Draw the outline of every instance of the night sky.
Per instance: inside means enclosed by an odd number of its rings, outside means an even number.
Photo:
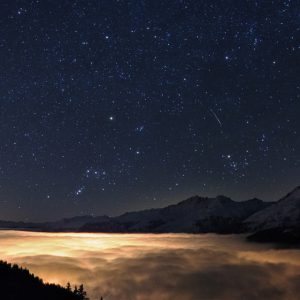
[[[134,1],[92,0],[73,1],[61,0],[20,1],[2,0],[0,7],[0,219],[38,221],[83,214],[114,215],[127,211],[167,205],[196,194],[207,196],[225,194],[236,200],[245,200],[255,196],[266,200],[276,200],[299,184],[300,172],[300,38],[300,1],[252,1],[138,0]]]

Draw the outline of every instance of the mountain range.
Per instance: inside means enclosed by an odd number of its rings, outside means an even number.
[[[33,223],[0,221],[0,228],[23,229],[41,231],[66,231],[85,232],[152,233],[209,233],[209,232],[226,234],[235,233],[250,233],[249,240],[264,242],[273,242],[296,243],[300,243],[300,185],[284,197],[275,202],[265,202],[256,198],[245,201],[236,201],[224,196],[219,196],[212,198],[194,196],[178,203],[163,208],[151,209],[133,212],[129,212],[116,217],[102,216],[95,217],[91,216],[81,216],[63,219],[55,222]]]
[[[153,209],[135,212],[130,212],[103,222],[89,222],[80,228],[81,231],[122,232],[149,232],[154,233],[179,232],[190,233],[211,232],[224,233],[241,232],[240,226],[244,219],[256,212],[270,205],[270,204],[257,199],[254,199],[243,202],[236,202],[224,196],[218,196],[215,198],[203,198],[198,196],[194,196],[177,204],[158,209]]]

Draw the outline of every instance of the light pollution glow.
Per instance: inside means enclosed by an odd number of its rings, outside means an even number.
[[[300,249],[276,249],[269,245],[260,245],[244,242],[244,236],[222,236],[210,234],[203,235],[169,234],[156,235],[150,234],[103,234],[69,233],[44,233],[13,231],[0,231],[0,259],[19,264],[42,278],[47,282],[52,282],[64,285],[69,281],[73,284],[83,283],[87,289],[90,299],[97,300],[102,296],[107,300],[171,300],[182,299],[187,300],[220,299],[225,300],[244,299],[279,299],[292,300],[297,299],[300,292]]]

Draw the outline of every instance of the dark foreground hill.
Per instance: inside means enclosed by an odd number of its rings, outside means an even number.
[[[83,286],[73,291],[69,288],[64,288],[58,285],[42,283],[44,282],[40,279],[32,274],[26,269],[21,268],[16,265],[12,265],[2,261],[0,261],[0,299],[7,300],[76,300],[87,300],[85,291],[83,290]]]

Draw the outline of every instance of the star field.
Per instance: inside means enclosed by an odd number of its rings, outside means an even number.
[[[268,200],[275,200],[299,183],[300,173],[300,43],[300,5],[298,1],[190,1],[186,0],[164,1],[113,1],[28,0],[24,1],[1,1],[0,17],[0,219],[31,220],[53,219],[80,214],[113,215],[126,211],[166,205],[196,194],[207,196],[225,194],[239,201],[255,196]]]

